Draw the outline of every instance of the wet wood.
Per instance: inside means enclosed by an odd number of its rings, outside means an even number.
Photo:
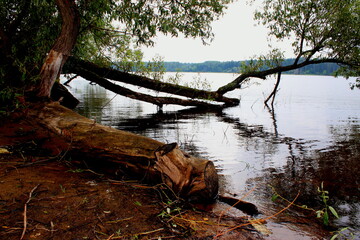
[[[68,152],[71,157],[83,161],[90,167],[120,175],[126,174],[129,176],[150,181],[154,183],[165,183],[175,193],[179,196],[189,200],[205,202],[212,201],[216,198],[218,191],[218,177],[214,165],[211,161],[191,156],[179,149],[176,143],[171,144],[167,144],[142,136],[98,124],[93,120],[84,117],[62,106],[56,102],[46,104],[38,105],[32,108],[29,112],[29,117],[34,119],[50,131],[55,133],[67,140],[68,144],[68,149],[63,149]]]
[[[61,105],[62,105],[68,108],[73,109],[79,104],[79,100],[74,97],[68,90],[66,87],[61,84],[57,82],[55,82],[51,90],[51,98],[53,101],[57,101],[61,103]]]
[[[251,216],[256,215],[260,213],[255,205],[249,202],[244,201],[240,199],[232,198],[234,197],[222,196],[220,194],[219,199],[220,201],[228,204],[233,207],[238,209]]]

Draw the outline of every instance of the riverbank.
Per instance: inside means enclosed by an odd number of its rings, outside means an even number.
[[[167,198],[166,191],[163,187],[145,185],[139,182],[95,172],[89,169],[78,159],[72,159],[63,150],[67,143],[60,137],[50,132],[37,123],[26,117],[26,113],[22,112],[2,121],[0,129],[0,186],[1,190],[0,197],[0,239],[20,239],[24,232],[24,239],[211,239],[218,235],[220,239],[261,239],[262,235],[249,223],[244,227],[221,234],[229,228],[246,223],[250,219],[246,216],[238,217],[231,217],[221,212],[222,216],[214,212],[201,210],[212,206],[200,206],[196,209],[187,203],[181,203],[174,199]]]

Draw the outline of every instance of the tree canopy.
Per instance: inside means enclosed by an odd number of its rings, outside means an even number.
[[[122,81],[129,79],[138,79],[134,83],[141,87],[147,86],[156,91],[164,90],[170,93],[177,93],[190,99],[197,98],[224,102],[228,105],[235,105],[239,101],[222,97],[225,93],[239,87],[243,81],[253,77],[265,79],[267,75],[289,71],[313,64],[324,63],[335,63],[341,66],[338,74],[347,76],[359,75],[360,17],[360,2],[356,0],[262,0],[263,8],[256,11],[255,18],[259,23],[268,26],[269,34],[279,42],[287,38],[293,39],[294,60],[291,64],[283,61],[283,54],[280,49],[273,49],[270,54],[261,56],[243,65],[241,75],[232,82],[213,92],[196,90],[167,83],[158,84],[147,78],[138,78],[126,73],[135,69],[148,72],[148,66],[142,62],[142,54],[138,47],[142,44],[152,46],[154,37],[160,32],[176,37],[181,33],[188,37],[200,37],[205,43],[212,40],[211,22],[219,18],[232,0],[205,0],[186,0],[182,1],[172,0],[101,0],[97,1],[81,0],[40,0],[28,1],[0,0],[0,78],[1,104],[17,92],[23,92],[27,89],[36,90],[44,85],[48,85],[40,95],[45,96],[60,73],[74,73],[101,84],[112,88],[108,81],[110,72],[113,80]],[[117,87],[119,92],[138,99],[145,99],[160,106],[167,104],[185,102],[178,99],[153,98],[147,95],[137,95],[127,89],[121,89]],[[193,102],[195,106],[205,104],[201,102]],[[118,73],[119,69],[125,73]]]
[[[211,29],[211,22],[222,15],[226,6],[231,0],[216,1],[212,0],[205,1],[189,0],[184,1],[164,0],[126,0],[122,1],[106,0],[93,1],[83,0],[43,0],[27,1],[1,0],[0,15],[0,83],[1,89],[7,87],[24,89],[25,85],[33,85],[39,78],[39,73],[46,57],[61,33],[62,25],[66,22],[60,8],[61,4],[75,9],[80,19],[79,31],[71,55],[79,59],[86,60],[102,66],[110,66],[118,62],[124,64],[118,67],[124,70],[128,70],[135,64],[141,65],[142,53],[135,47],[140,44],[153,45],[152,38],[161,32],[173,36],[183,33],[187,37],[199,37],[206,41],[210,41],[213,36]]]
[[[292,1],[272,0],[265,0],[263,8],[255,13],[255,18],[268,27],[270,35],[281,41],[286,38],[294,39],[292,45],[296,59],[293,64],[306,61],[314,61],[335,62],[346,67],[347,75],[354,75],[359,74],[360,50],[360,2],[356,0],[296,0]]]
[[[242,82],[252,77],[265,79],[269,75],[289,71],[307,66],[312,64],[329,63],[337,63],[340,67],[336,74],[346,76],[360,76],[360,2],[357,0],[294,0],[290,1],[276,0],[263,0],[262,9],[258,9],[255,14],[255,19],[268,28],[270,37],[275,38],[276,41],[282,41],[286,39],[291,39],[293,50],[295,57],[293,63],[284,62],[283,52],[279,49],[273,48],[269,54],[256,57],[242,66],[242,74],[232,82],[223,87],[219,88],[218,92],[223,93],[230,91],[240,86]]]

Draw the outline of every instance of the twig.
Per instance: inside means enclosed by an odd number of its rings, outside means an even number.
[[[270,189],[271,187],[273,191],[279,198],[288,203],[292,203],[290,201],[279,194],[273,186],[269,185]],[[316,212],[316,210],[303,205],[303,206],[296,204],[294,204],[292,205],[302,209],[311,211]]]
[[[110,237],[106,239],[108,240],[111,240],[114,235],[115,234],[113,234],[109,236]]]
[[[40,184],[39,184],[36,186],[30,191],[28,200],[26,202],[24,206],[24,213],[23,211],[24,219],[24,226],[22,234],[20,240],[22,240],[25,234],[27,226],[27,206],[30,201],[32,197],[33,192],[38,188]]]
[[[218,219],[218,223],[219,225],[222,217],[222,216],[232,208],[242,201],[242,199],[246,198],[246,197],[256,189],[256,186],[255,186],[243,196],[234,204],[220,213],[220,215]]]
[[[274,101],[276,96],[277,90],[278,92],[278,87],[280,83],[281,77],[281,72],[278,72],[277,79],[276,83],[273,90],[266,100],[265,99],[264,103],[267,107],[267,103],[272,97],[272,101],[271,104],[273,110],[274,107]]]
[[[221,236],[229,232],[244,226],[251,225],[254,223],[260,223],[265,222],[270,219],[273,218],[286,210],[292,206],[297,199],[300,193],[301,192],[299,192],[292,202],[288,203],[290,204],[278,212],[270,216],[265,218],[252,220],[247,223],[242,224],[231,228],[225,231],[214,236],[214,239],[216,239]]]
[[[69,83],[73,80],[79,76],[80,75],[76,75],[72,77],[66,81],[63,85],[69,86]]]
[[[155,230],[139,233],[131,235],[127,235],[123,236],[111,237],[114,235],[112,235],[107,239],[120,239],[126,237],[134,236],[147,235],[158,232],[165,230],[164,228],[160,228]]]
[[[127,217],[129,218],[118,219],[118,220],[110,221],[104,222],[108,224],[118,223],[124,221],[130,220],[134,217]]]

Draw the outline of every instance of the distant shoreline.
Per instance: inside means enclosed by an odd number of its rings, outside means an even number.
[[[193,63],[171,62],[164,62],[164,67],[166,72],[202,72],[225,73],[239,73],[241,64],[247,63],[249,61],[207,61],[200,63]],[[336,64],[332,63],[321,63],[323,64],[309,65],[302,68],[286,72],[286,74],[293,75],[319,75],[330,76],[340,67]],[[293,63],[294,59],[286,59],[283,63],[283,65],[289,65]]]
[[[230,72],[193,72],[177,71],[166,71],[166,73],[200,73],[198,74],[207,73],[216,73],[231,74],[235,74],[233,75],[237,74],[239,75],[242,73],[232,72],[234,73]],[[334,75],[330,74],[329,75],[323,74],[303,74],[287,73],[282,73],[282,75],[297,75],[301,76],[299,75],[308,76],[330,76],[330,77]]]

